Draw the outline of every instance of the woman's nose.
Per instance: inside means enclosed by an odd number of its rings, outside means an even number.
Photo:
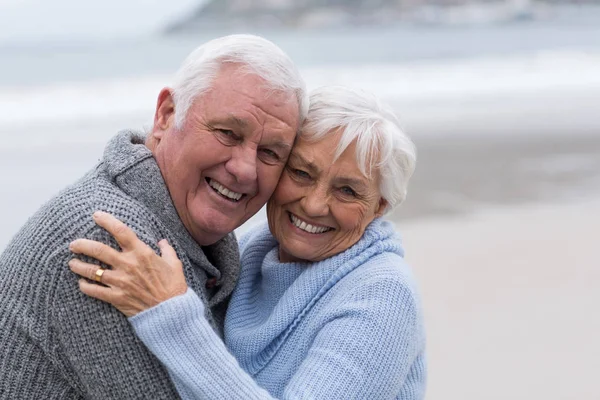
[[[316,217],[326,216],[329,212],[329,197],[327,191],[322,188],[317,187],[310,190],[302,199],[300,203],[303,209],[307,216]]]

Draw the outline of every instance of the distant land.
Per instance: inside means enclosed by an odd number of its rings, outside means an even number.
[[[479,0],[475,1],[463,0],[212,0],[201,4],[192,14],[169,25],[166,29],[167,33],[195,32],[207,30],[241,28],[310,28],[356,26],[384,26],[404,24],[468,25],[511,22],[536,19],[547,16],[554,9],[566,6],[573,8],[579,4],[600,5],[600,0]]]

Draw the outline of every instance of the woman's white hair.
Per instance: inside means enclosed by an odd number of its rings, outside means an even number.
[[[374,171],[379,174],[380,180],[379,192],[388,203],[387,212],[403,202],[406,197],[408,182],[414,171],[416,163],[416,149],[413,143],[400,127],[399,122],[389,106],[385,105],[372,94],[339,86],[325,86],[314,90],[309,95],[310,106],[307,117],[301,131],[301,138],[310,141],[320,141],[328,135],[341,132],[340,140],[335,155],[335,160],[345,151],[350,144],[356,141],[356,158],[360,171],[367,177],[371,177]]]
[[[209,41],[196,49],[188,56],[176,74],[172,87],[172,91],[175,104],[175,122],[178,129],[182,128],[188,111],[195,98],[208,90],[223,64],[228,63],[236,63],[241,65],[241,72],[254,74],[265,80],[268,88],[294,94],[297,100],[299,109],[299,120],[301,124],[306,116],[308,105],[308,97],[304,82],[298,70],[290,58],[278,47],[273,43],[261,37],[252,35],[230,35]]]

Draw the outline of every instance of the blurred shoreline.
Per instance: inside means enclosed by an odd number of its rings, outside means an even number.
[[[574,203],[600,197],[600,135],[570,136],[524,135],[519,136],[489,136],[484,139],[476,137],[454,136],[450,138],[432,137],[416,139],[419,157],[415,174],[410,184],[408,199],[390,217],[398,221],[437,217],[441,215],[468,214],[484,210],[524,205]]]

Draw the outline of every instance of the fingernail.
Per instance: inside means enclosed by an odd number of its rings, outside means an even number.
[[[74,247],[75,243],[74,241],[69,244],[69,249],[72,251],[74,251]]]
[[[93,218],[96,219],[100,217],[103,213],[100,211],[95,211],[93,214]]]

